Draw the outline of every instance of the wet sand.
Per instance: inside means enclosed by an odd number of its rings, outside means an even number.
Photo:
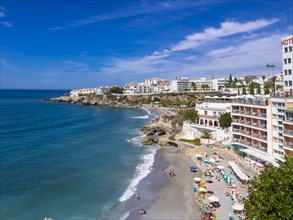
[[[167,167],[162,167],[165,169],[156,175],[164,176],[168,180],[168,184],[161,189],[161,190],[157,192],[158,200],[149,206],[143,207],[147,213],[146,215],[140,215],[138,210],[130,214],[127,219],[200,219],[200,214],[199,207],[195,200],[195,194],[193,191],[193,184],[192,184],[194,176],[201,176],[201,173],[191,173],[189,169],[190,165],[194,165],[191,159],[185,155],[185,149],[180,153],[175,153],[177,148],[173,147],[164,147],[158,151],[163,155],[165,161],[166,160],[170,165]],[[169,177],[168,173],[170,169],[175,169],[176,173],[176,177]]]

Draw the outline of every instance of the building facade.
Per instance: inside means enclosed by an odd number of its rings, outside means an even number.
[[[231,112],[231,104],[229,103],[220,103],[208,102],[204,102],[200,104],[197,104],[195,108],[195,109],[198,113],[199,118],[197,119],[196,124],[197,125],[200,127],[205,127],[209,129],[221,129],[220,125],[219,120],[221,114],[227,112]]]
[[[293,35],[289,36],[287,36],[282,38],[281,43],[282,49],[282,53],[283,73],[283,78],[284,84],[283,86],[285,94],[293,94],[293,74],[292,76],[293,68],[293,48],[292,50],[293,44]]]
[[[181,92],[190,91],[191,89],[191,84],[192,82],[187,78],[184,77],[180,78],[176,78],[176,80],[173,80],[172,79],[171,84],[170,88],[171,92]]]

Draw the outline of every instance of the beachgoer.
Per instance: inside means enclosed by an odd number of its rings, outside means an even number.
[[[139,200],[140,198],[140,197],[139,193],[136,193],[136,200]]]
[[[140,213],[142,215],[146,214],[146,212],[143,208],[142,210],[141,208]]]

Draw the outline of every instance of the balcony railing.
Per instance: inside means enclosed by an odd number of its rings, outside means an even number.
[[[247,115],[252,116],[262,117],[266,117],[267,115],[266,113],[262,112],[244,111],[246,110],[232,110],[232,113]]]
[[[245,140],[234,138],[233,141],[234,143],[238,143],[243,145],[247,147],[251,147],[262,151],[265,152],[267,152],[267,148],[264,146],[259,145],[255,144],[253,144],[250,142],[245,141]]]
[[[268,104],[268,100],[262,101],[264,100],[259,100],[243,99],[239,98],[241,99],[236,99],[232,100],[232,103],[238,103],[242,104],[257,105],[266,106]]]
[[[293,135],[293,130],[287,129],[285,129],[283,130],[285,134],[289,134]]]

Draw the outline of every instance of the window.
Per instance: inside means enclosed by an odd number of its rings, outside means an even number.
[[[288,86],[288,81],[285,81],[285,86]]]
[[[286,46],[284,49],[285,54],[286,53],[288,52],[288,48]]]
[[[207,111],[204,111],[204,114],[207,115]]]
[[[287,59],[284,59],[284,64],[287,64]]]
[[[284,71],[284,75],[287,75],[287,72],[289,71],[285,70]]]
[[[291,61],[291,58],[288,58],[288,62],[290,65]]]
[[[289,52],[292,52],[292,46],[289,47]]]
[[[292,81],[287,81],[289,82],[289,86],[292,86]]]
[[[290,68],[288,71],[288,75],[291,75],[292,74],[292,70]]]
[[[216,116],[217,115],[216,112],[213,112],[213,116]]]

